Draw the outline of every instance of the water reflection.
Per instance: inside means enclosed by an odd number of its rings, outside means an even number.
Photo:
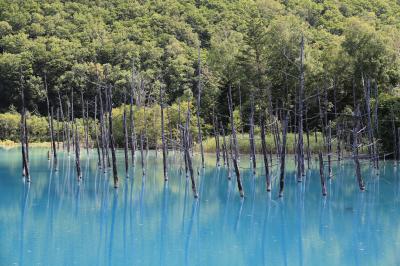
[[[186,177],[179,153],[170,152],[169,182],[163,182],[162,163],[150,150],[148,156],[147,175],[143,177],[141,167],[130,169],[129,178],[121,178],[120,189],[113,189],[111,173],[98,168],[95,154],[91,153],[82,157],[84,178],[78,184],[73,157],[63,152],[59,153],[58,172],[47,158],[46,150],[32,149],[31,159],[33,183],[25,184],[21,179],[19,159],[19,151],[0,151],[0,265],[21,264],[63,265],[67,264],[90,265],[318,265],[321,261],[334,265],[396,265],[400,258],[398,251],[400,231],[397,225],[400,215],[398,206],[400,186],[397,169],[391,161],[382,162],[379,176],[372,172],[369,163],[363,164],[363,173],[367,186],[367,191],[360,194],[355,180],[352,162],[346,161],[333,165],[334,178],[328,184],[328,196],[322,198],[317,161],[312,160],[303,183],[296,183],[293,161],[289,158],[284,198],[277,198],[277,178],[278,169],[275,157],[271,168],[272,192],[266,193],[264,172],[257,168],[257,175],[253,176],[246,156],[242,156],[243,182],[246,193],[245,199],[239,197],[235,180],[228,180],[227,167],[215,167],[215,158],[207,157],[208,163],[205,169],[200,167],[196,177],[200,198],[195,201],[190,188],[190,179]],[[120,173],[124,173],[123,160],[119,160]],[[195,170],[199,165],[199,161],[195,161]]]

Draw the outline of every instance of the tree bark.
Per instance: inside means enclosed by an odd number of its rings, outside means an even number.
[[[235,128],[233,116],[233,106],[232,99],[231,86],[229,86],[228,97],[228,104],[230,117],[231,129],[232,132],[234,153],[232,157],[234,169],[235,169],[236,176],[238,189],[239,191],[240,197],[244,197],[244,192],[240,175],[240,172],[237,160],[239,155],[237,144],[236,130]]]

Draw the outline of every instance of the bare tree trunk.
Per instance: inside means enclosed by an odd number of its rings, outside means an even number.
[[[190,131],[189,133],[190,114],[190,110],[188,107],[186,122],[184,133],[184,138],[185,146],[184,144],[185,149],[184,150],[188,168],[190,175],[192,187],[194,198],[198,198],[198,194],[197,192],[196,185],[194,177],[194,173],[192,163],[191,156],[189,150],[190,145],[189,142],[189,137]]]
[[[200,51],[200,47],[199,45],[198,52],[198,87],[197,85],[198,91],[197,95],[196,110],[197,121],[198,133],[198,141],[200,145],[201,159],[201,164],[203,168],[205,167],[204,160],[204,153],[202,139],[202,135],[200,119],[200,114],[201,94],[201,66]]]
[[[56,171],[58,167],[57,160],[57,150],[55,140],[54,132],[53,117],[54,117],[53,112],[53,106],[51,106],[50,123],[50,127],[52,143],[53,155],[54,162],[53,163],[55,167],[55,169]]]
[[[112,107],[112,93],[111,86],[107,86],[108,92],[108,96],[107,94],[109,104],[108,105],[108,109],[109,113],[108,118],[109,116],[109,136],[110,144],[112,159],[113,176],[114,182],[114,188],[118,188],[118,177],[116,160],[115,147],[115,142],[113,134],[113,126]]]
[[[134,71],[133,69],[131,88],[130,95],[130,111],[129,115],[130,123],[130,130],[129,128],[130,134],[130,138],[131,156],[132,166],[135,167],[135,162],[136,142],[136,134],[135,130],[134,113],[133,109],[135,88]]]
[[[327,130],[328,131],[327,136],[327,144],[328,156],[327,154],[328,160],[328,176],[330,180],[332,177],[331,157],[332,153],[331,136],[331,122],[328,122],[330,123],[326,126],[328,127]]]
[[[74,120],[73,123],[73,125],[75,133],[74,135],[75,137],[75,159],[77,174],[77,178],[79,182],[82,178],[80,162],[80,144],[78,128],[78,127]]]
[[[360,164],[358,156],[358,133],[360,129],[360,118],[361,118],[360,114],[359,105],[357,105],[356,108],[354,116],[354,121],[355,125],[353,129],[353,158],[355,163],[356,169],[356,175],[360,190],[363,191],[365,190],[365,186],[361,173]]]
[[[231,86],[229,85],[228,99],[228,103],[230,118],[231,128],[233,140],[234,155],[232,156],[233,164],[235,170],[237,182],[239,193],[241,197],[244,197],[244,193],[241,179],[239,167],[237,161],[239,154],[237,144],[237,140],[236,133],[233,116],[233,106],[232,99]]]
[[[164,127],[164,109],[163,90],[161,86],[160,87],[160,100],[161,118],[161,130],[162,144],[163,162],[163,168],[164,180],[167,181],[168,181],[168,176],[167,167],[168,169],[167,162],[167,156],[166,145]]]
[[[368,148],[370,159],[373,163],[374,168],[376,168],[377,167],[376,162],[375,143],[373,131],[371,118],[370,101],[370,79],[368,78],[367,77],[366,84],[364,84],[364,79],[363,77],[364,91],[365,101],[366,105],[367,119],[367,127],[369,143]]]
[[[325,196],[327,195],[326,182],[326,180],[324,174],[324,164],[323,159],[322,152],[319,152],[319,162],[320,176],[322,192],[322,195]]]
[[[63,107],[60,94],[58,91],[59,108],[60,108],[61,119],[63,126],[63,149],[65,149],[65,142],[67,138],[66,133],[67,135],[67,131],[65,123],[66,123],[65,120],[63,109]],[[68,146],[68,150],[69,152],[69,148]],[[69,146],[69,141],[68,144]]]
[[[23,175],[25,178],[26,182],[31,182],[28,154],[27,135],[26,128],[27,130],[26,121],[26,116],[25,101],[24,92],[23,77],[22,72],[21,70],[20,77],[20,89],[22,106],[21,113],[21,146],[22,158],[22,162],[23,170],[22,168]]]
[[[97,129],[97,96],[95,97],[94,106],[94,129],[96,144],[97,153],[98,157],[98,165],[101,169],[104,165],[102,164],[102,160],[105,158],[102,158],[100,151],[100,146],[99,137]]]
[[[44,77],[44,82],[46,94],[47,113],[48,123],[48,130],[50,137],[51,147],[51,151],[53,154],[53,145],[52,147],[53,140],[53,136],[51,130],[51,125],[50,110],[50,106],[48,90],[47,83],[47,77],[45,72]],[[50,156],[48,159],[50,160]]]
[[[250,140],[251,156],[253,176],[254,175],[256,174],[256,155],[255,148],[254,129],[254,97],[255,96],[251,95],[251,106],[250,123],[250,133],[249,131]]]
[[[216,149],[216,164],[218,168],[220,165],[220,149],[219,136],[217,126],[218,128],[218,119],[215,115],[215,111],[213,106],[213,126],[214,134]],[[224,155],[223,156],[224,158]]]
[[[108,165],[106,162],[107,152],[108,148],[107,146],[105,126],[104,118],[105,118],[104,114],[103,101],[102,92],[100,88],[98,88],[98,92],[100,107],[99,122],[100,120],[100,132],[101,146],[102,158],[102,162],[103,172],[105,173],[108,166]]]
[[[393,148],[394,148],[393,152],[393,156],[395,160],[398,160],[398,144],[397,139],[396,128],[395,124],[394,117],[393,109],[391,108],[390,107],[391,113],[391,121],[392,125],[393,141],[394,145]]]
[[[126,107],[126,90],[124,93],[124,97],[123,116],[123,127],[124,145],[124,150],[125,168],[125,173],[127,178],[129,178],[129,165],[128,144],[129,146],[128,133],[126,117],[127,116]]]
[[[261,119],[261,135],[262,151],[264,159],[264,163],[266,179],[266,188],[269,193],[271,190],[271,182],[270,178],[268,162],[267,147],[266,143],[265,124],[265,116],[263,112]]]
[[[285,163],[286,147],[287,127],[287,115],[286,113],[284,119],[283,117],[282,128],[282,145],[280,151],[281,151],[280,158],[280,178],[279,182],[280,186],[279,193],[279,197],[283,197],[284,186],[285,172]]]
[[[303,116],[304,86],[304,82],[305,84],[304,77],[304,36],[301,37],[300,61],[300,83],[299,90],[298,113],[298,141],[297,152],[298,156],[297,167],[297,180],[298,182],[302,182],[302,178],[304,175],[304,154],[303,131]]]

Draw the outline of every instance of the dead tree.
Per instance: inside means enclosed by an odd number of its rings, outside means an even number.
[[[237,160],[239,156],[239,154],[237,144],[236,130],[235,128],[233,116],[233,106],[232,99],[231,86],[229,86],[228,97],[228,103],[230,119],[231,127],[231,132],[233,140],[233,147],[234,153],[232,157],[233,164],[235,171],[237,182],[238,189],[239,191],[240,197],[244,197],[244,192],[240,175],[240,172]]]
[[[297,151],[297,155],[298,159],[297,164],[297,182],[301,182],[304,175],[304,154],[303,131],[303,116],[304,86],[304,82],[305,84],[304,77],[304,36],[301,37],[300,61],[300,84],[299,88],[298,115],[298,132]]]
[[[364,85],[365,81],[363,77],[364,91],[364,95],[366,107],[367,123],[367,128],[369,143],[368,147],[369,155],[374,167],[377,168],[376,158],[375,145],[374,134],[372,126],[371,116],[370,97],[370,86],[371,88],[370,80],[368,77],[365,84]]]
[[[360,128],[360,121],[361,117],[359,108],[358,104],[354,113],[353,120],[354,124],[353,131],[353,157],[356,169],[356,175],[360,190],[363,191],[365,190],[365,185],[362,177],[361,172],[360,164],[358,156],[358,135]]]
[[[80,162],[80,140],[79,135],[78,126],[75,120],[74,112],[73,105],[74,107],[73,96],[73,89],[71,92],[71,108],[72,126],[72,130],[74,141],[73,140],[74,145],[73,145],[75,152],[75,161],[77,174],[77,178],[78,182],[82,179],[81,167]]]
[[[326,182],[326,180],[324,174],[324,164],[323,159],[322,152],[319,152],[319,162],[320,178],[322,191],[322,195],[325,196],[327,195]]]
[[[102,164],[103,172],[105,173],[108,166],[106,163],[107,150],[108,150],[107,146],[105,126],[104,117],[104,113],[103,100],[101,88],[99,86],[98,90],[98,94],[100,107],[99,110],[100,134],[101,146],[102,160]]]
[[[89,154],[88,137],[88,130],[87,121],[85,113],[85,104],[83,94],[83,89],[81,89],[81,96],[82,114],[82,123],[84,128],[85,140],[85,145],[86,153]]]
[[[52,147],[53,139],[53,135],[51,131],[51,126],[50,109],[50,105],[48,89],[47,84],[47,77],[45,72],[44,77],[44,83],[46,95],[47,112],[48,124],[48,130],[50,137],[51,147],[51,151],[53,155],[53,145]],[[50,159],[49,157],[48,159]]]
[[[197,86],[198,92],[197,91],[196,111],[197,120],[198,136],[198,141],[200,146],[201,158],[201,164],[203,168],[205,167],[204,160],[204,153],[202,139],[202,135],[200,118],[200,114],[201,94],[201,68],[200,49],[200,45],[198,48],[198,82]]]
[[[184,138],[184,148],[185,156],[191,180],[192,189],[194,197],[194,198],[198,198],[198,195],[194,176],[194,172],[192,164],[191,155],[189,151],[190,147],[189,135],[190,135],[189,129],[190,119],[190,110],[188,107],[185,127],[183,132]]]
[[[286,148],[287,128],[287,114],[285,114],[285,115],[282,122],[282,144],[280,150],[281,151],[280,158],[280,177],[279,182],[280,186],[279,191],[279,197],[283,197],[284,186],[285,172],[285,164]]]
[[[166,144],[164,128],[164,109],[163,90],[161,85],[160,88],[160,101],[161,119],[161,131],[162,145],[163,163],[163,168],[164,180],[167,181],[168,181],[167,162],[167,157]]]
[[[264,161],[265,172],[266,180],[266,188],[269,193],[271,190],[271,183],[269,171],[268,160],[267,147],[266,143],[265,124],[265,117],[264,112],[261,116],[261,138],[262,150]]]
[[[254,97],[255,96],[251,95],[251,105],[250,122],[249,120],[250,126],[250,132],[249,132],[251,155],[252,166],[253,174],[254,176],[256,173],[256,155],[255,148],[254,129]]]
[[[126,107],[126,89],[124,92],[124,97],[123,116],[123,127],[124,145],[124,150],[125,168],[125,172],[127,179],[129,176],[129,166],[128,143],[128,133],[126,117],[127,116]]]
[[[218,127],[218,119],[215,114],[214,105],[213,108],[213,128],[215,141],[216,149],[216,164],[218,168],[220,165],[220,150],[219,135],[217,127]]]
[[[116,160],[115,147],[115,142],[113,134],[113,126],[112,107],[112,94],[111,85],[110,85],[106,88],[108,91],[107,95],[108,101],[108,106],[109,116],[108,114],[109,122],[109,136],[110,146],[112,158],[112,165],[114,184],[114,188],[118,188],[118,177]]]
[[[54,117],[53,110],[53,106],[51,106],[50,121],[50,128],[52,144],[53,156],[54,161],[53,163],[55,167],[56,171],[57,169],[57,149],[55,141],[54,129],[54,125],[53,118]]]
[[[97,127],[97,96],[95,96],[94,105],[94,131],[96,144],[96,148],[98,157],[98,165],[101,169],[103,167],[102,162],[102,155],[100,152],[100,145],[98,132]]]
[[[26,182],[31,182],[30,169],[29,165],[28,150],[28,144],[26,120],[25,98],[24,93],[23,76],[21,70],[20,78],[21,104],[22,102],[21,115],[21,121],[20,125],[21,129],[21,146],[22,158],[22,162],[23,170],[22,168],[23,175],[25,178]]]

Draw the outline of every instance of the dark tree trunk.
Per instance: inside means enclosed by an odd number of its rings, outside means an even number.
[[[229,86],[228,97],[228,103],[230,119],[232,135],[233,139],[234,153],[232,157],[234,169],[235,169],[236,176],[239,193],[241,197],[244,197],[244,192],[240,175],[240,172],[237,160],[239,155],[237,144],[236,130],[235,128],[233,116],[233,106],[232,99],[231,86]]]
[[[164,180],[166,181],[168,180],[167,163],[167,157],[166,144],[164,128],[164,105],[163,94],[163,90],[160,86],[160,101],[161,119],[161,132],[162,144],[163,162],[163,168]]]
[[[197,192],[192,163],[191,156],[189,150],[190,145],[189,143],[189,139],[190,131],[189,133],[190,114],[190,110],[188,107],[186,122],[184,133],[184,138],[185,146],[184,144],[185,149],[184,150],[188,168],[190,175],[192,187],[194,198],[198,198],[198,194]]]
[[[124,93],[124,98],[123,117],[123,127],[124,145],[125,172],[127,178],[129,178],[129,165],[128,144],[129,146],[128,133],[126,117],[127,116],[126,107],[126,90]]]
[[[279,182],[280,186],[279,191],[279,197],[283,197],[284,186],[285,172],[285,163],[286,147],[287,127],[287,115],[285,114],[282,125],[282,145],[280,151],[281,151],[280,158],[280,177]]]
[[[365,185],[362,177],[361,172],[360,164],[358,156],[358,133],[360,129],[360,121],[361,117],[359,109],[359,107],[357,104],[354,116],[354,122],[355,124],[353,130],[353,158],[355,163],[356,169],[356,175],[360,190],[363,191],[365,190]]]
[[[20,81],[21,101],[22,105],[21,114],[21,146],[22,158],[22,162],[23,170],[22,168],[23,175],[25,178],[26,182],[31,182],[30,169],[29,165],[28,150],[27,134],[26,117],[25,100],[23,82],[23,77],[21,73]]]
[[[303,35],[301,39],[300,60],[300,83],[299,90],[298,115],[299,113],[298,122],[298,141],[297,154],[298,158],[297,165],[297,182],[301,182],[304,175],[304,155],[303,132],[303,111],[304,89],[304,37]]]
[[[319,162],[320,178],[322,191],[322,195],[325,196],[327,195],[326,182],[324,174],[324,165],[322,153],[323,152],[319,152]]]
[[[256,155],[255,148],[254,129],[254,97],[255,96],[251,95],[251,104],[250,123],[250,133],[249,131],[250,143],[251,155],[252,167],[253,175],[257,174],[256,173]]]
[[[216,149],[216,164],[218,168],[220,165],[220,146],[219,139],[218,128],[218,118],[216,117],[214,107],[213,108],[213,128],[215,141]],[[224,158],[224,155],[223,156]]]
[[[103,167],[102,162],[102,157],[100,151],[100,146],[99,137],[97,129],[97,96],[95,97],[94,106],[94,129],[96,144],[97,153],[98,157],[98,165],[101,169]]]
[[[109,104],[108,109],[109,113],[108,118],[109,116],[109,137],[112,160],[113,176],[114,182],[114,188],[118,188],[118,177],[116,160],[115,147],[115,142],[113,134],[113,126],[112,107],[112,93],[111,86],[107,86],[108,92],[108,100]]]
[[[51,106],[50,123],[50,127],[51,135],[52,145],[53,155],[54,163],[53,161],[56,171],[57,169],[57,149],[55,139],[54,131],[54,127],[53,116],[54,118],[53,111],[53,106]]]
[[[262,150],[264,161],[265,172],[266,178],[266,188],[269,193],[271,190],[271,183],[269,171],[268,160],[267,147],[266,143],[265,124],[265,115],[263,114],[261,118],[261,136]]]

